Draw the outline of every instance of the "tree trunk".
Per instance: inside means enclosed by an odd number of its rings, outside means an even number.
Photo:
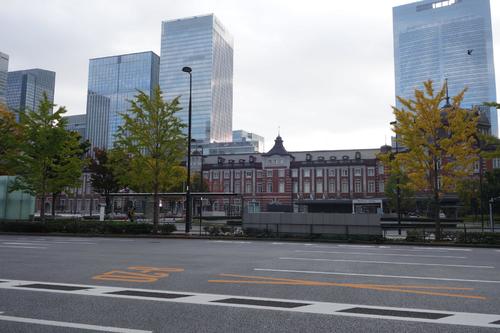
[[[159,191],[158,186],[159,188],[158,183],[155,183],[154,186],[153,205],[153,231],[155,234],[158,233],[159,213],[159,197],[158,193]]]
[[[52,193],[52,202],[51,213],[52,219],[55,219],[55,204],[57,195],[56,193]]]
[[[440,239],[441,241],[441,234],[440,213],[439,190],[439,186],[440,186],[439,182],[438,171],[438,162],[436,157],[434,157],[434,194],[435,224],[436,228],[435,233],[435,240],[439,241]]]
[[[40,215],[40,219],[43,224],[45,221],[45,202],[46,196],[44,192],[43,192],[41,196],[41,200]]]
[[[441,232],[440,213],[440,208],[439,193],[436,191],[434,195],[435,216],[435,224],[436,228],[435,233],[435,239],[439,241],[440,239],[441,241]]]
[[[108,191],[107,193],[106,191],[105,196],[105,215],[108,216],[111,212],[111,198]]]

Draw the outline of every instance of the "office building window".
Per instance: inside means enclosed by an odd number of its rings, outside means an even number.
[[[304,188],[303,192],[306,193],[310,193],[310,181],[308,180],[306,181],[304,181]]]
[[[370,193],[374,193],[375,191],[375,182],[373,181],[368,181],[367,186],[368,184],[368,192]]]
[[[323,193],[323,181],[321,180],[317,180],[316,183],[316,193]]]
[[[285,191],[285,182],[282,178],[279,183],[279,193],[284,193]]]
[[[493,161],[493,168],[496,169],[500,169],[500,158],[494,158]]]
[[[335,181],[331,179],[330,179],[328,184],[329,188],[329,192],[331,193],[335,193],[336,191],[335,185]]]
[[[348,181],[345,179],[343,179],[341,183],[341,192],[346,193],[350,192],[349,191]]]
[[[354,187],[356,188],[354,188],[356,193],[358,193],[362,192],[362,186],[361,181],[360,179],[356,179],[355,182]]]

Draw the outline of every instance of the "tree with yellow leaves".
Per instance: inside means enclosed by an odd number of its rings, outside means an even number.
[[[435,236],[438,241],[441,237],[440,212],[440,199],[444,193],[456,192],[457,182],[468,177],[473,173],[474,163],[477,159],[478,153],[474,136],[477,130],[478,115],[472,111],[462,108],[461,105],[466,89],[450,100],[448,96],[446,83],[436,92],[431,81],[426,81],[424,85],[424,90],[415,89],[414,98],[408,99],[397,97],[402,108],[392,107],[396,120],[393,129],[399,144],[403,149],[391,159],[387,157],[383,159],[386,163],[390,163],[393,170],[403,170],[408,178],[407,186],[413,190],[432,195],[433,207],[433,212],[436,222],[436,231]],[[441,107],[443,100],[446,104]]]

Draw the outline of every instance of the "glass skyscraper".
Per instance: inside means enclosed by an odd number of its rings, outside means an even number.
[[[28,70],[23,70],[8,72],[7,79],[7,93],[6,98],[9,109],[14,111],[37,110],[44,93],[46,93],[49,101],[54,102],[55,79],[56,73],[51,71],[40,69],[30,69]]]
[[[8,55],[1,52],[0,53],[0,104],[5,104],[6,106],[6,92],[7,82],[8,68],[9,56]]]
[[[66,130],[71,131],[78,132],[82,141],[85,139],[86,135],[86,114],[78,114],[80,115],[75,115],[65,116],[64,118],[67,122],[66,126]]]
[[[114,136],[117,130],[123,123],[120,113],[125,113],[130,107],[128,100],[132,100],[139,89],[150,96],[158,84],[159,66],[159,58],[154,52],[144,52],[90,59],[89,66],[88,94],[87,103],[87,137],[91,142],[92,148],[97,147],[107,149],[112,148],[115,140]]]
[[[162,22],[161,56],[160,71],[160,87],[168,100],[180,95],[180,102],[182,109],[179,113],[180,119],[187,124],[188,120],[189,75],[181,71],[183,67],[188,66],[192,68],[192,138],[206,142],[230,142],[232,138],[233,79],[233,38],[214,15],[210,15],[200,16]]]
[[[393,8],[394,57],[395,63],[395,95],[407,98],[413,95],[414,89],[423,87],[422,82],[432,79],[438,89],[448,78],[449,94],[454,96],[464,88],[468,88],[462,106],[469,107],[487,102],[496,101],[496,93],[493,51],[491,17],[489,0],[449,0],[443,1],[425,0]],[[492,108],[488,114],[491,124],[491,134],[498,136],[498,119],[496,109]],[[396,100],[396,106],[400,105]]]

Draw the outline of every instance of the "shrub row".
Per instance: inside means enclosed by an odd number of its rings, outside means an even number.
[[[134,223],[123,221],[74,221],[56,220],[44,223],[38,222],[0,222],[0,232],[42,233],[70,233],[93,234],[151,234],[153,231],[153,224]],[[176,230],[175,225],[171,224],[159,225],[159,233],[164,234],[169,234]]]
[[[475,232],[457,232],[457,242],[461,243],[484,244],[493,244],[500,245],[500,233],[484,232],[485,233]]]

